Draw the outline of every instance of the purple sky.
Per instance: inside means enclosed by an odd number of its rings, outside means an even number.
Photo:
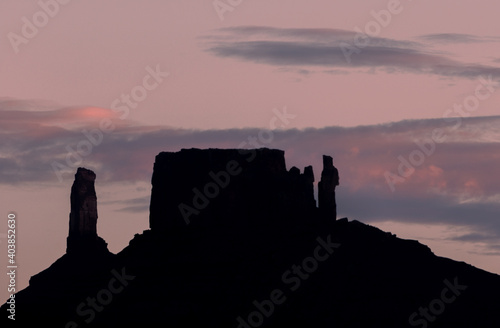
[[[45,268],[64,253],[68,227],[69,193],[77,166],[84,166],[97,172],[98,231],[115,253],[122,249],[135,234],[148,228],[148,209],[152,168],[156,153],[194,147],[264,147],[285,149],[288,168],[312,164],[317,178],[321,171],[321,154],[331,154],[342,178],[338,192],[339,216],[359,220],[428,245],[437,254],[466,262],[500,274],[500,179],[497,173],[500,160],[500,42],[499,1],[295,1],[243,1],[232,7],[227,0],[199,2],[159,1],[76,1],[41,0],[49,16],[36,1],[4,1],[0,3],[0,179],[2,216],[14,210],[18,216],[19,286],[26,287],[29,277]],[[6,226],[0,226],[0,248],[6,256]],[[8,295],[2,286],[0,297]]]

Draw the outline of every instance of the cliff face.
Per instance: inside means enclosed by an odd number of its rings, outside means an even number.
[[[152,192],[150,208],[150,228],[154,231],[158,231],[184,227],[227,223],[237,217],[239,221],[252,220],[255,224],[260,220],[278,220],[282,216],[313,215],[317,212],[313,189],[314,175],[312,166],[307,166],[302,174],[296,166],[287,171],[283,151],[263,148],[250,150],[236,149],[184,149],[179,152],[164,152],[156,156],[152,181]],[[335,219],[331,192],[335,187],[333,179],[322,179],[322,184],[330,193],[325,197],[331,200],[325,203],[329,210],[329,218]],[[328,170],[334,166],[330,160]]]

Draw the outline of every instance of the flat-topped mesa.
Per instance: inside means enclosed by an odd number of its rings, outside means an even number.
[[[275,149],[260,148],[262,149],[183,149],[178,152],[163,152],[156,156],[152,180],[152,190],[150,208],[150,228],[154,231],[162,231],[178,228],[208,226],[233,226],[244,227],[269,225],[278,227],[284,221],[292,225],[293,220],[306,220],[317,216],[317,209],[314,197],[314,176],[312,166],[307,166],[302,174],[296,166],[287,171],[285,162],[284,151]]]
[[[97,236],[97,198],[94,184],[96,176],[93,171],[83,168],[78,168],[71,190],[70,202],[71,204],[71,211],[69,217],[69,234],[67,240],[67,253],[95,250],[103,247],[107,250],[106,245],[102,239]]]
[[[321,179],[318,185],[318,203],[321,216],[326,219],[336,219],[337,215],[337,211],[335,195],[335,189],[339,184],[339,174],[337,169],[333,165],[333,160],[331,156],[323,155],[323,170],[321,174]]]
[[[265,210],[277,209],[275,205],[284,202],[283,184],[288,174],[285,163],[283,150],[261,149],[183,149],[178,152],[163,152],[156,156],[152,180],[152,190],[150,208],[150,229],[158,231],[166,230],[177,227],[196,226],[200,225],[211,226],[222,224],[226,226],[238,218],[240,222],[251,215],[259,215]]]

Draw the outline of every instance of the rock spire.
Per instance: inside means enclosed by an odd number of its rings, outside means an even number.
[[[323,170],[321,174],[321,179],[318,185],[318,203],[320,212],[322,217],[326,219],[336,219],[337,213],[335,194],[335,189],[339,184],[339,174],[337,169],[333,165],[333,160],[331,156],[323,155]]]
[[[106,244],[97,234],[97,198],[94,185],[96,177],[94,172],[85,168],[78,168],[71,190],[70,202],[71,204],[71,211],[69,217],[69,234],[67,240],[67,253],[95,250],[102,247],[106,248]]]

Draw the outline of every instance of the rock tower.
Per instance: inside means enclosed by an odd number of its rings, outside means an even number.
[[[78,168],[71,190],[70,202],[71,204],[71,211],[69,217],[69,234],[67,240],[67,253],[82,252],[91,252],[100,249],[107,249],[106,244],[102,238],[98,237],[97,232],[97,198],[94,185],[96,177],[94,172],[85,168]]]
[[[331,156],[323,155],[323,170],[321,174],[321,179],[318,185],[318,203],[321,216],[326,219],[336,219],[337,215],[337,211],[335,195],[335,190],[339,183],[339,174],[337,169],[333,165],[333,160]]]

